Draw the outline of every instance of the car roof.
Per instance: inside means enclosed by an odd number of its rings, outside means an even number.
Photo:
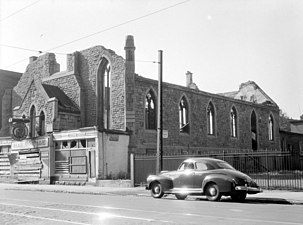
[[[218,159],[207,157],[199,157],[195,158],[189,158],[183,161],[186,162],[211,162],[209,163],[214,162],[225,162],[225,161]]]

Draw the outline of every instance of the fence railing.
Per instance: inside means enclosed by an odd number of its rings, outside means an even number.
[[[264,189],[276,189],[299,190],[303,190],[303,155],[297,154],[293,154],[289,152],[273,151],[244,151],[240,150],[236,152],[228,152],[208,153],[200,155],[163,155],[163,170],[176,170],[181,162],[185,159],[191,157],[209,157],[222,159],[228,162],[236,169],[245,173],[251,177]],[[135,185],[143,185],[146,181],[146,177],[150,174],[154,174],[156,170],[156,155],[135,155]]]

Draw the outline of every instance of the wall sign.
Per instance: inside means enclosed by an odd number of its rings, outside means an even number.
[[[111,134],[109,136],[109,141],[119,141],[119,135]]]
[[[24,124],[26,123],[21,122],[17,122],[13,124],[12,123],[11,134],[13,139],[17,141],[21,141],[25,139],[27,137],[28,133],[28,129],[26,125]]]
[[[48,147],[49,145],[49,138],[42,138],[44,139],[31,140],[33,139],[28,139],[21,141],[13,141],[11,147],[12,150],[21,149],[29,149],[41,147]]]

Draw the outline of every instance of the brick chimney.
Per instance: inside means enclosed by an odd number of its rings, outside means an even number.
[[[187,71],[186,74],[186,87],[187,87],[191,86],[189,85],[192,84],[192,73],[189,71]]]
[[[192,74],[193,75],[190,71],[187,71],[186,74],[186,87],[193,89],[199,90],[198,89],[198,88],[196,84],[194,83],[193,82]]]

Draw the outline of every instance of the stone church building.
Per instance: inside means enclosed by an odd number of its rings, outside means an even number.
[[[53,52],[37,57],[31,57],[25,72],[10,86],[0,86],[0,91],[2,102],[2,124],[0,134],[0,179],[8,179],[22,182],[33,181],[48,183],[59,181],[68,181],[96,183],[100,180],[106,179],[129,178],[131,171],[130,154],[155,154],[157,139],[157,109],[158,81],[135,74],[135,48],[133,36],[127,36],[125,46],[125,59],[113,51],[102,46],[97,46],[67,55],[67,70],[62,72]],[[280,141],[279,130],[279,109],[276,103],[253,81],[242,83],[237,91],[226,93],[214,94],[201,91],[193,81],[193,74],[188,71],[185,75],[185,87],[163,82],[163,128],[168,136],[163,139],[163,154],[189,154],[198,155],[205,151],[232,151],[236,149],[252,149],[256,151],[264,149],[278,149]],[[1,74],[0,79],[10,78]],[[19,123],[27,125],[22,127]]]

